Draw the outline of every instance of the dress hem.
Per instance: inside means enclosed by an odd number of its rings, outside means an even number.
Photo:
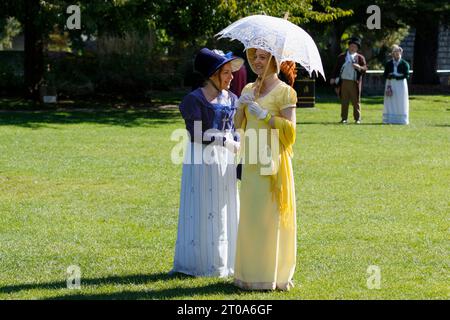
[[[214,277],[225,278],[230,277],[234,275],[234,270],[229,270],[226,272],[222,272],[202,273],[197,273],[195,272],[182,269],[177,269],[173,268],[169,273],[170,274],[180,273],[191,276],[198,277]]]
[[[242,289],[247,290],[276,290],[276,289],[284,291],[288,291],[294,287],[292,280],[286,283],[266,282],[246,282],[238,279],[234,279],[234,284]]]

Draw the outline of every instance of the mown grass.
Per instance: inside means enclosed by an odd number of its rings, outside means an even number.
[[[231,279],[199,278],[166,275],[172,265],[177,224],[181,167],[170,162],[171,149],[177,143],[170,140],[171,131],[184,126],[177,109],[124,109],[94,110],[0,111],[0,299],[449,299],[449,260],[450,122],[450,98],[445,96],[411,96],[410,126],[381,125],[382,98],[372,97],[363,100],[363,125],[339,125],[339,106],[333,98],[318,98],[316,108],[297,110],[298,131],[294,162],[298,220],[298,256],[294,290],[287,292],[246,292],[233,287]],[[80,291],[66,289],[67,269],[70,265],[80,266],[82,274]],[[367,268],[371,265],[379,267],[381,274],[381,289],[369,289]]]

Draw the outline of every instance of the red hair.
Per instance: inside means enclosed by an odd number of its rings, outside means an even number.
[[[297,72],[296,65],[293,61],[283,61],[280,66],[280,70],[286,78],[288,82],[288,84],[292,87],[294,86],[295,80],[297,76]]]

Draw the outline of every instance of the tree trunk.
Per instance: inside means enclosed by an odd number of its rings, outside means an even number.
[[[24,63],[25,95],[27,99],[39,100],[39,86],[43,78],[44,63],[43,44],[43,37],[40,19],[40,0],[25,0],[25,10],[24,33],[25,41],[24,39],[25,59]]]
[[[341,45],[341,39],[345,29],[342,25],[338,23],[334,23],[333,25],[334,25],[331,31],[331,35],[330,50],[333,57],[335,58],[342,52]]]
[[[345,29],[341,23],[334,22],[330,31],[330,36],[328,44],[328,50],[327,54],[323,56],[323,62],[324,68],[328,79],[336,64],[338,55],[342,52],[341,45],[341,39]]]
[[[437,70],[437,66],[438,48],[439,44],[438,40],[439,34],[439,17],[431,14],[424,14],[416,20],[415,26],[416,30],[414,46],[414,54],[412,82],[414,84],[439,84],[439,78],[436,72]]]

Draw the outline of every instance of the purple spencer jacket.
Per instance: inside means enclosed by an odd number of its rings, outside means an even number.
[[[229,91],[228,92],[230,98],[228,104],[226,101],[219,103],[213,103],[208,102],[200,87],[184,97],[179,107],[179,109],[185,122],[186,128],[190,135],[191,142],[197,141],[207,145],[213,141],[207,141],[203,139],[203,133],[209,129],[216,129],[220,131],[228,130],[232,132],[235,141],[239,141],[239,137],[235,130],[233,119],[236,112],[236,103],[238,99],[236,95]],[[194,137],[194,121],[201,121],[202,126],[201,137]]]

